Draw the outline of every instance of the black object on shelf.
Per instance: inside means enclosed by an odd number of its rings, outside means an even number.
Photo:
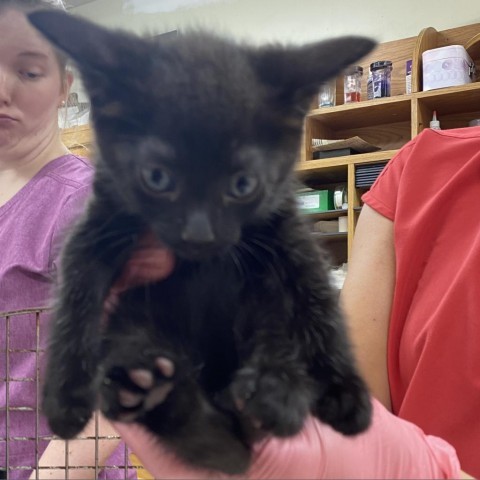
[[[315,159],[320,159],[331,158],[350,155],[354,154],[358,154],[359,152],[351,148],[340,148],[342,149],[323,151],[314,151],[312,155],[312,159],[317,160]]]
[[[382,162],[380,163],[376,163],[361,165],[356,166],[355,173],[355,187],[360,188],[370,187],[375,181],[382,171],[386,164],[386,162]]]

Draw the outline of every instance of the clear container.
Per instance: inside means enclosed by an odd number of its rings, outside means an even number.
[[[334,78],[322,83],[320,86],[318,97],[318,101],[319,107],[330,107],[335,106],[336,102],[336,78]]]
[[[344,71],[344,104],[350,103],[359,102],[361,95],[361,82],[363,74],[363,68],[360,66],[353,66]]]
[[[388,97],[390,97],[391,93],[391,82],[392,62],[387,60],[383,61],[379,61],[375,62],[370,65],[371,79],[371,87],[368,92],[369,94],[369,99]]]

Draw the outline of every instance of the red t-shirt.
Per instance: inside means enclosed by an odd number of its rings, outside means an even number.
[[[409,143],[391,160],[370,190],[362,197],[366,204],[394,222],[394,236],[396,255],[396,284],[391,315],[388,344],[388,368],[393,410],[398,415],[417,424],[428,434],[436,435],[447,440],[456,448],[463,470],[480,479],[480,127],[443,131],[426,130]]]

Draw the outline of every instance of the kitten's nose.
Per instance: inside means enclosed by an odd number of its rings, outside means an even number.
[[[197,210],[191,213],[187,216],[185,225],[181,235],[182,240],[186,242],[201,244],[207,244],[215,241],[215,237],[208,214],[205,211]]]

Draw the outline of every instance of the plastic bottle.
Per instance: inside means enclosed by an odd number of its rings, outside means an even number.
[[[430,128],[436,130],[441,130],[440,123],[437,119],[436,111],[433,111],[433,114],[432,119],[430,122]]]

